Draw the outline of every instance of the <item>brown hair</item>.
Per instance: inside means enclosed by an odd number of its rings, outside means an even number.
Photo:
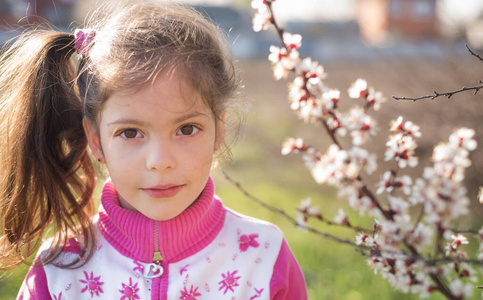
[[[58,250],[66,243],[69,236],[80,236],[83,240],[83,257],[87,260],[92,252],[95,242],[95,234],[91,219],[94,211],[91,200],[96,181],[95,171],[87,150],[87,143],[82,124],[83,117],[97,127],[98,117],[104,103],[114,91],[139,89],[152,82],[161,73],[177,72],[193,87],[199,91],[204,101],[218,117],[230,107],[238,84],[237,74],[217,28],[198,13],[185,6],[141,3],[115,10],[98,10],[88,27],[96,30],[96,36],[88,47],[86,55],[81,58],[75,54],[73,34],[46,30],[34,30],[21,35],[0,57],[0,234],[0,267],[5,269],[14,267],[27,259],[36,249],[44,232],[52,230],[54,237],[53,248]],[[44,259],[44,263],[52,262],[59,255],[59,251],[54,251]]]

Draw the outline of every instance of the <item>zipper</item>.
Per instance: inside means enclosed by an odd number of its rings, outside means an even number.
[[[152,263],[148,263],[145,268],[143,276],[146,278],[155,278],[159,277],[163,275],[164,271],[163,267],[161,266],[161,262],[163,259],[159,247],[159,239],[157,226],[157,222],[155,220],[154,222],[154,249]]]

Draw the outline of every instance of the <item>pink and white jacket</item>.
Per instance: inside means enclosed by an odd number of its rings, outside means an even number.
[[[210,177],[199,201],[174,218],[166,221],[154,221],[139,213],[120,208],[116,189],[110,181],[105,184],[98,215],[94,219],[99,231],[95,253],[89,261],[79,269],[63,269],[58,267],[79,257],[80,247],[77,239],[71,239],[61,255],[54,264],[32,266],[21,287],[17,299],[119,299],[123,300],[148,299],[214,300],[219,299],[240,299],[247,300],[276,299],[305,300],[307,296],[304,278],[299,266],[280,231],[275,226],[263,221],[241,215],[224,207],[221,202],[214,194],[214,184]],[[38,254],[38,260],[49,248],[49,244],[45,242]]]

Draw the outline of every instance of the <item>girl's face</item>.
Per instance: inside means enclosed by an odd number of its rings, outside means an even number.
[[[130,210],[137,211],[154,220],[168,220],[178,215],[194,202],[201,193],[208,179],[214,153],[224,138],[224,126],[222,121],[217,122],[212,110],[204,104],[200,96],[191,86],[177,76],[160,75],[153,84],[146,87],[135,93],[116,92],[106,101],[101,112],[99,124],[99,134],[95,131],[94,127],[84,122],[89,143],[94,155],[105,162],[111,178],[118,192],[121,206]]]

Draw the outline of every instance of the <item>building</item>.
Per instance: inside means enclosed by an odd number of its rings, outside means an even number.
[[[418,39],[431,38],[439,35],[438,17],[436,9],[436,0],[358,0],[357,5],[357,17],[362,34],[365,40],[372,44],[379,44],[385,41],[389,37],[401,37],[411,39]]]
[[[78,0],[0,0],[0,27],[9,27],[19,25],[43,23],[46,20],[53,24],[58,26],[67,25],[72,21],[71,14],[77,1]]]

